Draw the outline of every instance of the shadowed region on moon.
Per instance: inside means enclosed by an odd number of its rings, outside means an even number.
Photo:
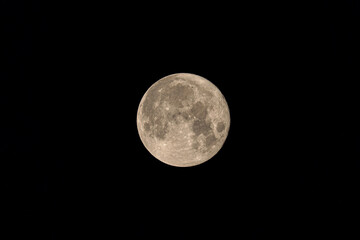
[[[225,100],[219,90],[211,83],[207,80],[197,75],[181,73],[170,75],[153,84],[145,94],[139,106],[137,120],[139,135],[145,146],[153,156],[168,164],[175,166],[190,166],[197,165],[208,160],[218,152],[226,139],[230,121],[229,111]]]

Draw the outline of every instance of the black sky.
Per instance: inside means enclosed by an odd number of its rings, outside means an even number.
[[[296,239],[321,239],[331,235],[348,239],[346,235],[353,235],[356,225],[346,219],[354,213],[359,179],[359,127],[357,113],[359,50],[359,3],[355,1],[320,1],[316,3],[295,2],[285,3],[258,2],[237,4],[176,2],[172,3],[147,3],[15,1],[2,1],[0,7],[2,43],[0,77],[0,141],[2,189],[6,201],[5,210],[10,213],[7,222],[13,239],[87,239],[91,238],[146,239],[150,237],[169,239],[187,239],[211,237],[222,239],[268,239],[273,238]],[[158,79],[176,72],[196,73],[212,81],[223,93],[230,107],[231,123],[229,135],[221,151],[210,162],[191,168],[176,168],[165,165],[151,156],[141,143],[136,127],[137,107],[145,91]]]

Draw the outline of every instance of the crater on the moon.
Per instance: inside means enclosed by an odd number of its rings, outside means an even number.
[[[200,161],[205,161],[212,157],[221,147],[225,140],[228,128],[225,121],[229,122],[229,116],[226,101],[221,107],[219,104],[219,100],[215,101],[215,92],[219,90],[215,86],[211,91],[208,82],[201,82],[196,80],[200,76],[189,74],[175,74],[164,78],[155,83],[146,93],[139,108],[141,115],[142,131],[139,130],[140,136],[146,140],[148,150],[159,159],[171,165],[182,166],[198,165]],[[152,142],[155,146],[150,146],[148,142]],[[224,105],[227,111],[223,112]],[[221,93],[216,96],[222,96]],[[159,150],[155,151],[154,147]]]

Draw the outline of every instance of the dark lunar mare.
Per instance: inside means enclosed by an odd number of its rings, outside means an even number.
[[[205,137],[205,145],[207,149],[214,145],[217,139],[216,138],[212,130],[210,120],[207,118],[208,114],[208,105],[205,103],[198,101],[193,106],[190,111],[191,113],[195,118],[195,119],[192,126],[192,131],[193,131],[195,135],[193,138],[194,141],[197,141],[198,136],[202,133]],[[192,146],[196,149],[198,149],[200,145],[201,144],[195,144]]]
[[[216,127],[217,132],[219,132],[219,133],[223,131],[225,128],[225,124],[223,122],[219,122],[217,125],[217,129]]]

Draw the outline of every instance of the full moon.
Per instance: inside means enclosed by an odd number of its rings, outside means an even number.
[[[218,88],[208,80],[198,75],[187,73],[178,73],[164,77],[153,84],[146,92],[142,98],[138,108],[137,117],[137,127],[140,138],[145,147],[154,157],[163,162],[172,166],[183,167],[195,166],[205,162],[213,157],[222,147],[227,137],[230,125],[230,115],[228,106],[224,97]]]

